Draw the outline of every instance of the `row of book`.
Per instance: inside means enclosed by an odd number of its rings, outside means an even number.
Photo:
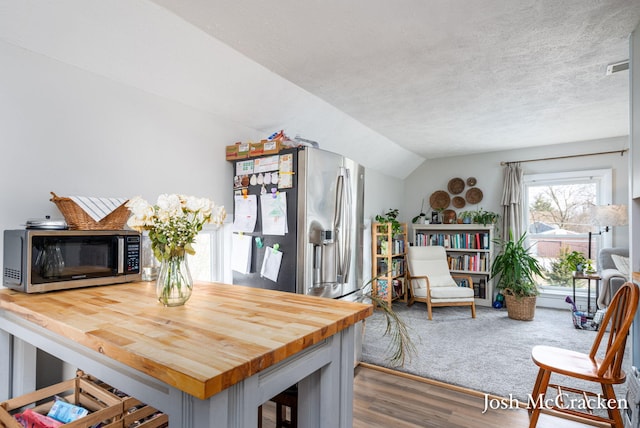
[[[474,298],[485,299],[486,297],[486,279],[482,278],[476,282],[475,281],[473,285],[474,293]],[[460,279],[456,281],[459,287],[469,287],[468,281],[465,279]]]
[[[403,254],[405,251],[405,241],[400,239],[392,240],[391,250],[392,250],[391,254]],[[388,241],[382,239],[379,244],[379,255],[389,255],[389,250]]]
[[[448,255],[447,260],[450,270],[457,271],[488,272],[490,269],[487,253],[477,253],[473,254]]]
[[[394,276],[399,276],[404,274],[405,270],[405,266],[404,259],[393,259],[390,270],[385,260],[379,261],[378,266],[378,270],[377,274],[383,276],[389,275]]]
[[[485,232],[471,233],[435,233],[419,232],[415,234],[415,240],[414,244],[417,246],[426,246],[430,245],[435,246],[442,246],[446,248],[457,249],[479,249],[488,250],[490,247],[490,238],[489,233]]]
[[[387,280],[380,279],[376,281],[376,292],[377,296],[383,299],[387,299],[388,297],[389,289]],[[404,285],[402,279],[394,279],[392,283],[391,294],[392,292],[392,300],[402,296],[404,293]]]

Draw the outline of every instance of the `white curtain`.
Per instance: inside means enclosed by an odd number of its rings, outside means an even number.
[[[504,183],[501,206],[503,206],[502,219],[502,228],[501,232],[504,240],[509,240],[511,230],[515,241],[523,234],[522,227],[522,202],[523,172],[519,162],[507,164],[504,169]]]

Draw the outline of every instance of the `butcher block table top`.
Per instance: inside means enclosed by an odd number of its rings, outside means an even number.
[[[205,399],[325,339],[371,315],[374,309],[369,305],[262,289],[216,283],[196,283],[191,298],[183,307],[165,307],[158,302],[155,293],[155,282],[136,282],[124,284],[50,292],[41,294],[26,294],[7,289],[0,289],[0,308],[6,310],[201,399]]]

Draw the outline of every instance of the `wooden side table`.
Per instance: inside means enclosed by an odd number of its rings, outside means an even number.
[[[573,287],[573,298],[574,304],[576,301],[576,285],[575,287],[576,280],[582,279],[587,281],[587,314],[593,314],[598,309],[597,304],[599,296],[599,283],[602,278],[596,274],[575,273],[573,276],[572,289]],[[590,284],[592,280],[595,281],[596,288],[595,301],[595,310],[592,312],[590,311],[591,307],[591,289]]]

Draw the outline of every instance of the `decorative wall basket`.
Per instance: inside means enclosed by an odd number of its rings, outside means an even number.
[[[466,202],[464,198],[460,196],[454,196],[456,197],[452,198],[452,204],[454,207],[459,209],[464,207],[466,204]]]
[[[439,190],[432,193],[429,200],[431,208],[438,210],[447,208],[450,204],[451,200],[449,194],[445,191]]]
[[[456,212],[452,210],[448,209],[442,212],[442,223],[445,224],[451,224],[456,222]]]
[[[460,178],[452,178],[448,183],[448,192],[454,195],[460,194],[464,189],[465,187],[465,181]]]
[[[466,201],[470,204],[476,204],[480,202],[483,198],[483,194],[481,190],[475,187],[470,189],[466,191],[465,197]]]

